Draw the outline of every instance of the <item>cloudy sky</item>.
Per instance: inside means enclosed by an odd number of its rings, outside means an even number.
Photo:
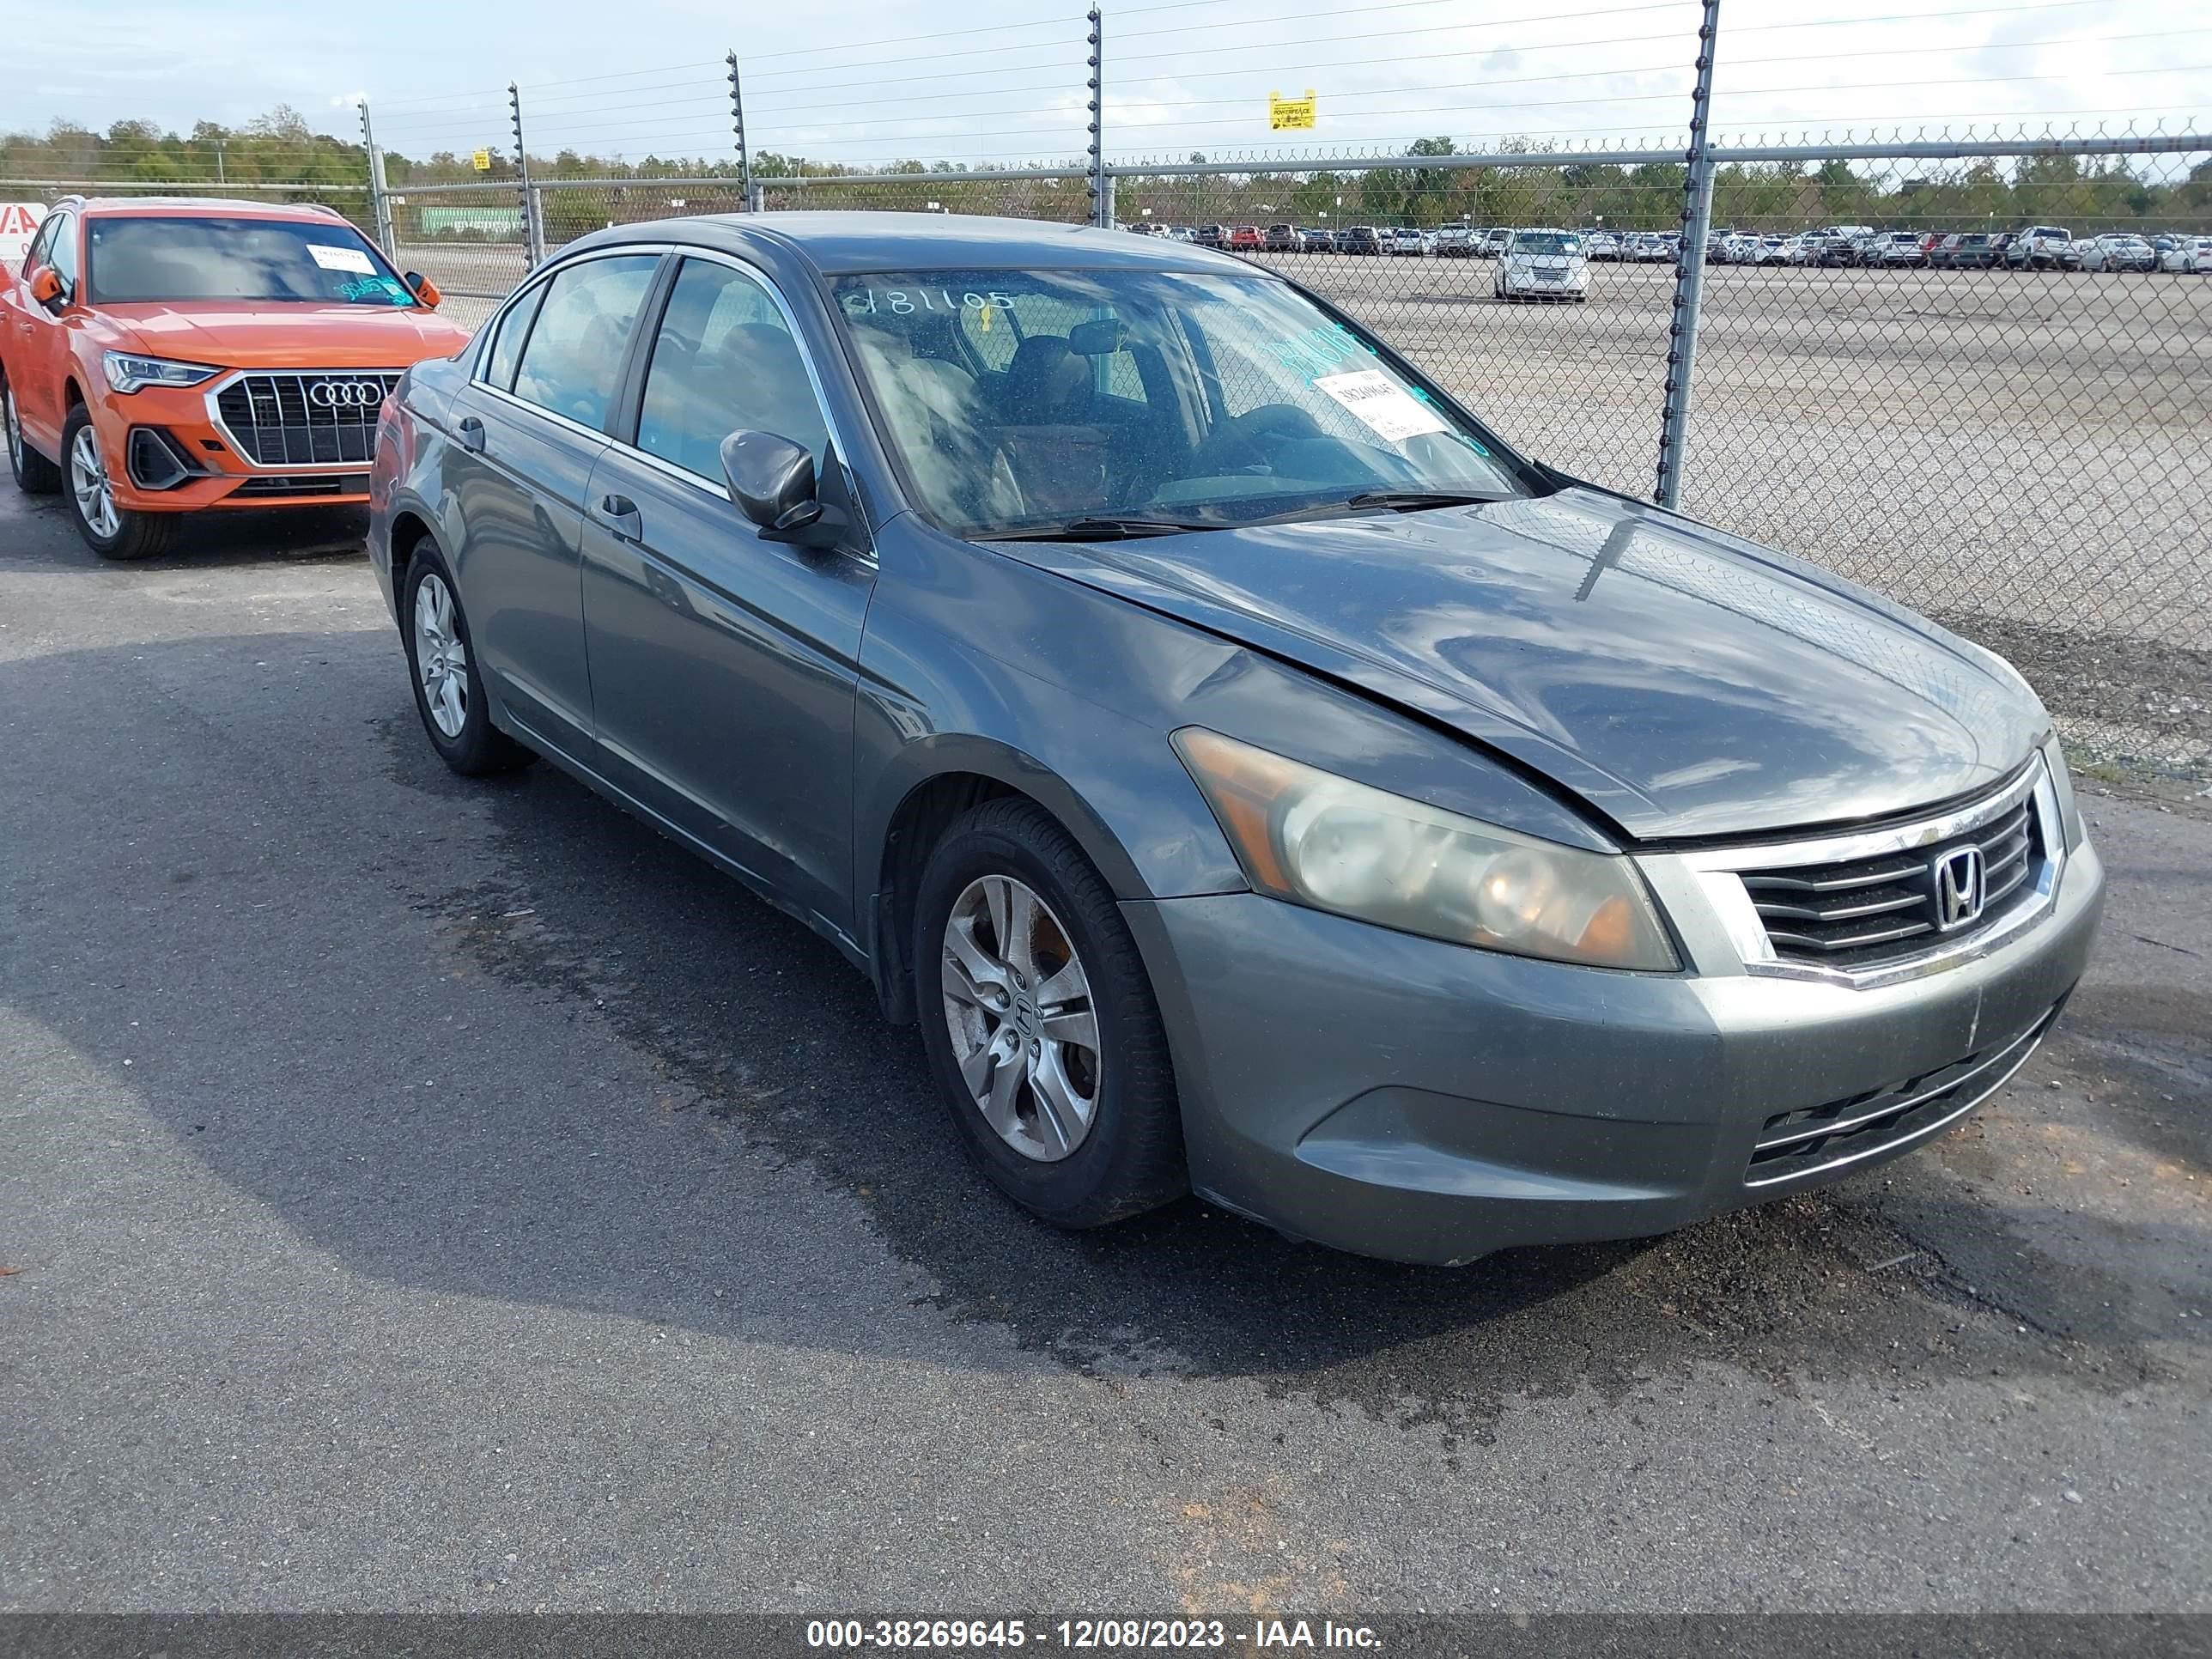
[[[183,130],[200,118],[241,124],[281,101],[327,131],[351,131],[355,99],[368,97],[384,145],[417,155],[503,143],[506,82],[522,85],[533,151],[572,149],[623,156],[722,154],[729,143],[720,54],[739,50],[754,147],[863,164],[909,156],[1003,162],[1075,156],[1084,146],[1082,0],[997,0],[988,13],[899,0],[830,9],[749,0],[393,0],[349,13],[283,0],[232,0],[215,9],[81,0],[27,11],[9,24],[11,71],[0,92],[0,129],[143,117]],[[1672,141],[1686,122],[1698,8],[1694,0],[1504,0],[1480,9],[1460,0],[1332,4],[1327,0],[1153,0],[1106,7],[1109,151],[1118,156],[1279,152],[1289,140],[1267,130],[1267,94],[1319,94],[1320,126],[1304,143],[1371,149],[1436,133],[1480,149],[1511,134],[1553,140]],[[2212,0],[1723,0],[1715,130],[1776,137],[1893,130],[2205,129],[2212,111]]]

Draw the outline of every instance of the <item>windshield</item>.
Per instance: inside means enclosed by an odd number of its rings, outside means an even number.
[[[1558,233],[1518,233],[1511,240],[1511,251],[1516,254],[1526,253],[1559,255],[1580,252],[1580,240],[1577,236]]]
[[[191,216],[101,217],[88,220],[89,286],[94,301],[113,303],[205,300],[287,301],[410,307],[417,303],[412,294],[364,239],[347,223]]]
[[[1126,270],[1008,270],[1001,269],[848,276],[835,280],[832,291],[887,438],[925,515],[958,535],[984,536],[1041,529],[1081,518],[1151,519],[1215,526],[1338,509],[1361,493],[1434,491],[1491,496],[1528,494],[1496,442],[1443,406],[1439,393],[1382,361],[1370,343],[1283,282],[1261,276]]]

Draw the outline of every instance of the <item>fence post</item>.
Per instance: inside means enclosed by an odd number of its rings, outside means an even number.
[[[1713,167],[1707,130],[1720,0],[1704,0],[1686,174],[1680,250],[1669,337],[1667,375],[1654,499],[1670,510],[1678,505],[1683,475],[1706,249],[1712,204]]]
[[[746,211],[760,211],[756,201],[743,112],[738,58],[732,48],[726,55],[736,157],[739,168]]]
[[[359,100],[360,122],[368,162],[368,182],[372,220],[377,241],[388,258],[397,264],[398,257],[385,173],[384,158],[374,137],[368,100]]]
[[[1103,16],[1096,4],[1088,12],[1089,171],[1093,224],[1110,229],[1114,213],[1112,184],[1105,170],[1103,156]]]
[[[537,195],[530,178],[519,88],[512,82],[508,88],[519,183],[518,195],[522,214],[527,266],[532,269],[544,259],[544,246]]]

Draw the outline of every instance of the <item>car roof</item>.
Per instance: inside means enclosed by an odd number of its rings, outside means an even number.
[[[268,203],[233,198],[159,196],[134,198],[103,197],[66,198],[56,205],[70,207],[91,217],[123,214],[137,216],[197,217],[247,217],[323,224],[348,222],[334,209],[313,204]]]
[[[880,211],[779,211],[772,213],[702,215],[639,222],[595,232],[571,244],[563,252],[639,242],[678,242],[731,252],[794,256],[822,274],[964,268],[1135,268],[1251,272],[1251,264],[1210,251],[1091,227],[986,216]]]

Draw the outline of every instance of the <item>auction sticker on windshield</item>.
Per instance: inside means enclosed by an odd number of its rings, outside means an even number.
[[[1382,438],[1393,442],[1422,434],[1449,432],[1449,424],[1379,369],[1366,369],[1320,378],[1312,382],[1315,388],[1339,403]]]
[[[324,270],[350,272],[363,275],[376,275],[375,267],[367,254],[360,248],[311,243],[307,245],[308,252],[315,263]]]

